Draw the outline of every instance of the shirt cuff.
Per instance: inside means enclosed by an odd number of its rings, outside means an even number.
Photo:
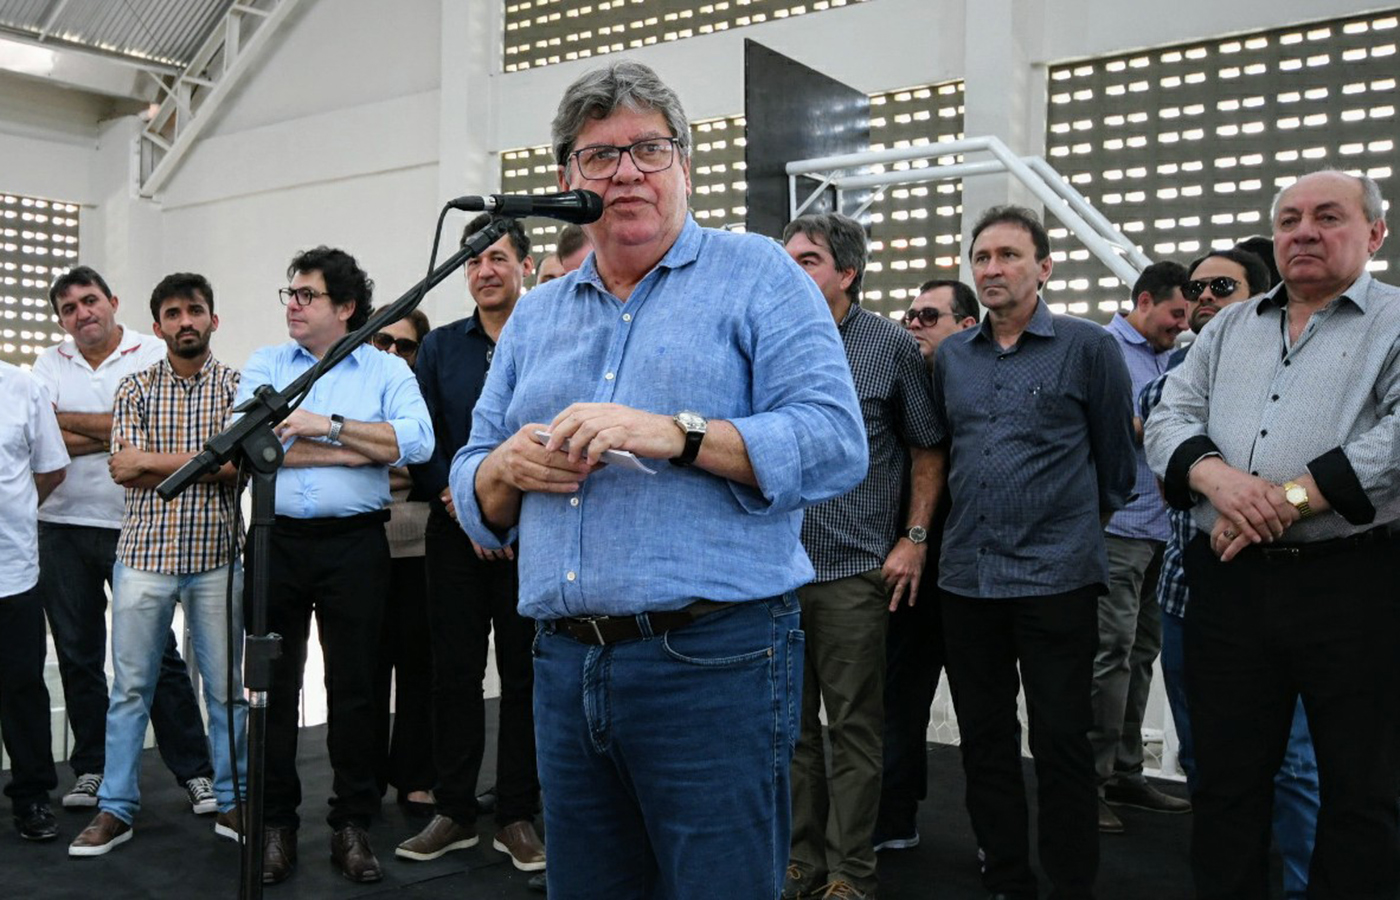
[[[513,526],[504,533],[504,537],[496,532],[486,523],[475,493],[475,482],[478,469],[490,452],[485,450],[480,450],[468,455],[464,447],[454,459],[450,476],[450,486],[459,525],[474,540],[484,548],[499,549],[509,546],[517,540],[519,526]]]
[[[1195,506],[1196,498],[1189,485],[1189,474],[1194,465],[1208,455],[1222,456],[1219,449],[1207,435],[1197,435],[1182,442],[1173,453],[1166,469],[1164,480],[1164,493],[1167,503],[1174,509],[1189,510]]]
[[[1366,494],[1353,467],[1341,447],[1337,447],[1307,463],[1307,469],[1314,479],[1319,490],[1334,510],[1348,522],[1355,525],[1370,525],[1375,519],[1376,511]]]

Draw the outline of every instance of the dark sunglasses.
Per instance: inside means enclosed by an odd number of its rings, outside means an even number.
[[[935,326],[943,312],[937,308],[931,307],[925,307],[923,308],[912,308],[905,312],[902,318],[903,323],[907,325],[911,324],[916,318],[925,326]]]
[[[384,351],[394,348],[400,356],[407,356],[417,351],[419,345],[417,341],[406,338],[397,338],[386,332],[380,332],[373,335],[372,342],[377,349]]]
[[[1219,276],[1214,278],[1189,281],[1182,286],[1182,294],[1188,300],[1193,302],[1199,299],[1208,286],[1214,297],[1218,299],[1226,297],[1234,293],[1241,281],[1225,276]]]

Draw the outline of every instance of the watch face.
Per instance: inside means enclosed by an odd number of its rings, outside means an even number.
[[[705,432],[708,420],[696,413],[688,411],[681,411],[675,415],[675,421],[682,429],[688,432]]]
[[[1297,504],[1306,502],[1307,498],[1306,490],[1302,487],[1296,485],[1285,492],[1286,500],[1291,504]]]
[[[907,537],[914,543],[923,543],[927,537],[927,532],[925,528],[921,526],[914,526],[908,530]]]

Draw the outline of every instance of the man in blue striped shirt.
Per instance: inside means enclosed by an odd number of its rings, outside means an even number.
[[[1162,793],[1144,779],[1141,732],[1155,660],[1161,648],[1161,616],[1155,601],[1156,579],[1168,530],[1167,510],[1139,442],[1134,498],[1113,516],[1104,530],[1109,566],[1108,591],[1099,598],[1099,647],[1095,660],[1093,693],[1095,723],[1090,735],[1101,794],[1098,810],[1100,832],[1121,833],[1125,826],[1108,804],[1125,805],[1161,812],[1182,813],[1189,811],[1189,802]],[[1188,275],[1181,264],[1165,260],[1146,267],[1133,286],[1134,307],[1130,312],[1115,314],[1106,328],[1121,348],[1132,382],[1132,397],[1165,371],[1174,340],[1186,327],[1188,305],[1180,290]]]
[[[552,899],[723,894],[747,898],[777,896],[788,860],[790,808],[788,777],[800,699],[802,644],[795,591],[815,574],[799,540],[803,508],[851,489],[865,474],[868,456],[861,414],[837,329],[818,289],[776,242],[759,236],[700,228],[687,213],[690,157],[689,123],[675,93],[644,65],[624,60],[582,75],[566,92],[552,126],[560,186],[597,191],[605,204],[601,220],[585,227],[596,249],[581,268],[525,294],[503,331],[475,413],[469,441],[454,459],[450,479],[453,500],[465,530],[484,548],[502,548],[519,539],[520,613],[541,621],[534,648],[537,753],[549,843],[548,891]],[[602,460],[606,451],[627,451],[645,460],[653,475]]]

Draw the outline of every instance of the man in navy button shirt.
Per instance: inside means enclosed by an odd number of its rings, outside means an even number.
[[[948,671],[961,735],[968,807],[983,859],[983,878],[988,891],[1019,900],[1037,897],[1037,883],[1029,862],[1027,807],[1021,765],[1020,728],[1016,717],[1018,681],[1025,691],[1039,793],[1040,858],[1058,899],[1087,900],[1091,895],[1098,862],[1097,791],[1090,743],[1092,666],[1098,642],[1097,597],[1104,591],[1108,575],[1102,524],[1129,500],[1136,473],[1129,375],[1116,342],[1103,328],[1084,320],[1053,315],[1038,294],[1053,270],[1048,237],[1035,212],[1019,207],[993,207],[974,225],[970,258],[981,303],[989,312],[981,326],[944,339],[934,363],[934,406],[950,442],[948,480],[952,501],[940,563]]]
[[[457,522],[448,487],[450,459],[469,439],[472,413],[496,349],[496,341],[514,309],[532,265],[529,237],[517,220],[500,239],[467,264],[466,279],[476,309],[472,315],[432,331],[424,341],[415,372],[434,422],[437,441],[431,461],[413,469],[416,490],[431,499],[426,538],[426,557],[433,664],[434,758],[439,780],[433,790],[437,814],[420,833],[399,845],[395,855],[404,859],[427,861],[478,843],[476,788],[484,751],[486,722],[482,686],[487,663],[488,639],[494,628],[496,669],[502,682],[496,761],[496,834],[492,846],[509,854],[517,869],[544,869],[544,850],[532,822],[539,807],[532,706],[532,621],[516,613],[518,587],[514,548],[488,549],[470,539]],[[491,216],[482,214],[467,225],[461,241],[487,227]]]

